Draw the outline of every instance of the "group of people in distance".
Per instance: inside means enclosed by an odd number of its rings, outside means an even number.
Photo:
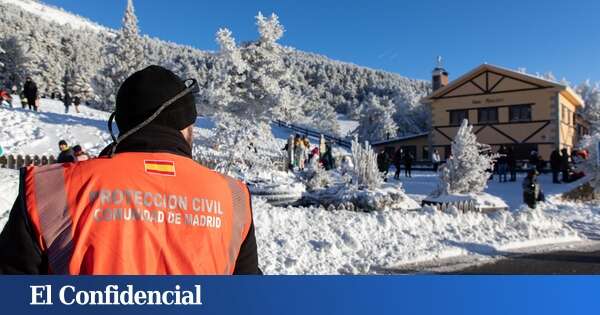
[[[584,151],[574,150],[569,155],[567,148],[559,150],[554,150],[550,156],[550,167],[553,177],[553,183],[557,184],[564,183],[568,183],[577,180],[585,175],[576,169],[576,165],[582,160],[587,158],[587,152]],[[516,175],[518,167],[516,158],[512,148],[505,146],[501,146],[497,152],[497,157],[493,174],[498,174],[500,182],[516,181]],[[547,167],[547,163],[537,151],[533,150],[530,154],[528,159],[522,168],[531,169],[535,169],[539,175],[546,172]],[[560,174],[562,174],[562,180],[558,179]],[[510,174],[510,179],[508,179],[507,174]]]
[[[395,169],[394,179],[400,179],[401,167],[404,166],[404,171],[406,177],[412,177],[412,169],[415,159],[413,153],[405,151],[401,148],[397,148],[393,153],[391,151],[383,150],[378,154],[377,159],[377,163],[379,171],[384,174],[384,180],[387,181],[387,178],[391,165],[394,165]]]
[[[33,81],[31,77],[27,77],[20,94],[16,85],[12,87],[10,92],[7,90],[0,90],[0,101],[3,106],[11,108],[13,107],[13,99],[12,95],[20,95],[21,103],[23,109],[29,108],[29,110],[38,111],[40,107],[40,95],[37,84]],[[60,99],[65,107],[65,113],[69,113],[69,107],[73,105],[77,113],[79,113],[79,106],[82,102],[79,96],[72,97],[67,90],[64,95],[54,92],[50,94],[51,99]]]
[[[89,154],[86,153],[80,145],[76,145],[71,148],[65,140],[60,140],[58,145],[60,151],[56,163],[60,163],[79,162],[91,159],[90,158]]]
[[[292,170],[296,169],[300,171],[304,171],[307,165],[312,163],[319,164],[327,170],[335,169],[335,161],[333,155],[331,144],[322,137],[318,146],[314,146],[311,150],[311,143],[306,135],[302,136],[298,134],[291,134],[288,139],[288,141],[282,150],[287,151],[287,159],[288,169]]]

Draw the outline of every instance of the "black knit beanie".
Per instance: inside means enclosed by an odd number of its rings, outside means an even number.
[[[175,96],[186,88],[185,84],[179,77],[169,70],[159,66],[153,65],[131,75],[121,86],[117,94],[115,120],[121,134],[133,128],[151,116],[162,104]],[[176,130],[181,130],[195,122],[197,115],[194,96],[190,92],[169,106],[155,119],[150,123],[172,128]]]

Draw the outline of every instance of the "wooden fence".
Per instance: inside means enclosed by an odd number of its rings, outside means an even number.
[[[0,168],[17,169],[27,166],[35,165],[35,166],[52,164],[56,162],[56,158],[52,155],[48,156],[44,155],[41,156],[37,155],[4,155],[0,157]]]

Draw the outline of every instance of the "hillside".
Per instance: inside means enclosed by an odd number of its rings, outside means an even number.
[[[107,66],[112,56],[109,52],[115,35],[118,31],[105,27],[61,9],[45,5],[41,2],[29,0],[0,0],[0,9],[4,13],[0,23],[0,44],[8,53],[0,57],[2,62],[9,55],[17,55],[22,65],[9,66],[0,76],[0,81],[6,88],[21,84],[26,75],[32,76],[44,94],[62,91],[62,80],[67,70],[74,69],[79,93],[93,106],[100,109],[110,109],[111,105],[103,96],[114,92],[114,87],[105,85]],[[413,133],[427,129],[425,110],[418,101],[431,90],[428,82],[406,78],[396,74],[362,67],[349,63],[333,60],[321,55],[297,50],[291,47],[283,47],[283,58],[294,77],[292,89],[301,93],[304,103],[313,107],[327,105],[337,112],[356,120],[367,98],[372,95],[389,105],[386,109],[398,117],[410,117],[410,119],[398,119],[399,133]],[[209,78],[215,67],[215,53],[143,36],[143,64],[157,64],[169,68],[181,76],[197,78],[204,91],[197,98],[200,105],[212,102],[205,95],[211,95],[213,83]],[[66,59],[64,51],[72,51],[70,59]]]

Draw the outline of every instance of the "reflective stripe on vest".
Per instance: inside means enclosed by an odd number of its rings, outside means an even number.
[[[192,274],[196,273],[215,274],[232,274],[242,244],[248,234],[251,218],[249,194],[244,184],[234,179],[215,173],[196,164],[192,160],[163,153],[122,153],[110,159],[100,159],[72,164],[58,164],[41,167],[29,167],[26,172],[25,185],[27,210],[40,247],[48,256],[49,272],[59,274],[79,273],[166,274]],[[194,229],[183,224],[173,227],[152,222],[95,221],[94,209],[101,209],[99,198],[88,200],[86,195],[90,190],[115,189],[106,169],[118,168],[129,169],[129,164],[137,164],[149,158],[174,160],[178,174],[189,181],[197,178],[198,182],[183,183],[177,187],[190,187],[178,192],[186,196],[201,193],[198,183],[204,183],[214,191],[220,191],[222,198],[229,199],[225,203],[231,207],[223,210],[223,229],[208,231],[207,227]],[[158,186],[156,182],[164,184],[165,178],[158,175],[142,175],[147,186],[128,187],[145,191],[151,191]],[[148,255],[144,256],[144,250],[161,255],[149,263]],[[133,182],[125,174],[114,182]],[[113,252],[121,248],[134,248],[135,252]],[[133,231],[141,231],[141,235],[127,236]],[[149,235],[149,240],[137,239],[144,235]],[[102,262],[94,264],[94,258],[100,258]],[[100,236],[94,233],[93,229],[100,229]],[[112,254],[121,259],[110,260]],[[152,248],[137,248],[143,244]],[[167,210],[160,208],[157,212],[162,211],[167,215]],[[200,240],[197,245],[191,238]],[[171,252],[170,245],[177,245]],[[199,257],[198,252],[202,252],[204,256]],[[113,265],[106,267],[107,261]],[[169,192],[157,191],[156,194]],[[105,233],[110,230],[117,233]]]
[[[30,215],[34,220],[34,225],[37,231],[42,238],[43,242],[40,247],[47,252],[49,268],[51,272],[59,274],[64,274],[68,273],[68,265],[73,250],[72,223],[67,204],[67,195],[65,189],[64,170],[62,164],[55,164],[45,167],[32,167],[28,168],[26,182],[27,201],[28,209],[37,209],[35,216]]]

